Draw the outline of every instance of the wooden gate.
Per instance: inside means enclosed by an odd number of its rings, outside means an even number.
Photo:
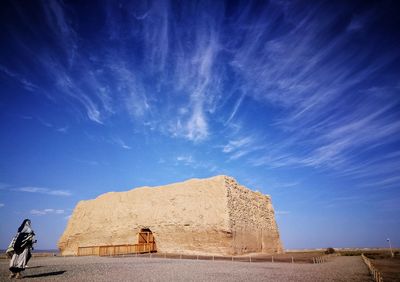
[[[143,231],[142,229],[142,231],[138,233],[138,244],[149,244],[151,245],[151,249],[156,250],[155,239],[154,241],[154,236],[150,230],[147,230]]]

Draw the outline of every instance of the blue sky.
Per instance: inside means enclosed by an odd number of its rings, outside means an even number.
[[[399,6],[393,1],[135,1],[1,1],[0,104],[0,244],[5,248],[23,219],[30,218],[38,237],[38,249],[56,248],[56,243],[78,201],[92,198],[109,191],[123,191],[146,185],[162,185],[195,177],[202,178],[221,174],[230,175],[246,186],[272,196],[284,248],[353,247],[386,246],[388,236],[394,245],[400,246],[400,81],[400,29]]]

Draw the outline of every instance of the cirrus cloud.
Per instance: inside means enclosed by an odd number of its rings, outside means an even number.
[[[63,214],[66,212],[62,209],[53,209],[49,208],[47,209],[40,210],[36,209],[32,209],[30,212],[30,214],[38,216],[46,215],[51,214]]]
[[[13,189],[14,191],[23,192],[34,193],[50,195],[55,196],[71,196],[72,194],[72,193],[66,190],[54,190],[46,188],[40,187],[34,187],[29,186],[25,187],[22,187]]]

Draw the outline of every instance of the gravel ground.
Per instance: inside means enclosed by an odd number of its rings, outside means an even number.
[[[131,257],[121,257],[117,258],[107,257],[47,257],[33,258],[29,263],[29,267],[23,272],[24,280],[57,281],[308,281],[371,281],[367,268],[360,257],[331,257],[328,262],[321,264],[308,264],[274,263],[269,262],[255,263],[242,262],[189,260]],[[8,260],[1,259],[0,264],[0,281],[9,281]]]

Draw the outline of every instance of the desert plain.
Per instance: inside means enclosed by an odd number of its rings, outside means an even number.
[[[343,257],[332,257],[326,263],[318,264],[271,262],[240,262],[185,259],[168,259],[145,256],[133,257],[36,257],[29,263],[29,267],[24,272],[24,280],[57,281],[361,281],[372,281],[367,268],[359,256]],[[1,267],[0,276],[0,281],[7,281],[9,272],[7,270],[8,260],[1,259],[0,263]]]

